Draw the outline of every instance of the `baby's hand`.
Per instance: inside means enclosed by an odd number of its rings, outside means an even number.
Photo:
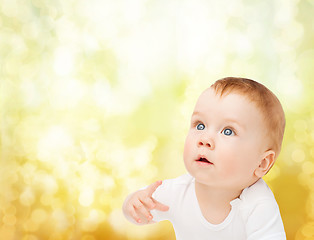
[[[125,201],[123,207],[123,211],[126,217],[133,222],[135,221],[135,223],[140,224],[152,223],[153,216],[152,216],[150,212],[153,208],[154,209],[161,211],[168,211],[169,207],[157,201],[153,198],[152,199],[152,195],[156,190],[162,183],[162,181],[156,181],[156,182],[148,186],[146,189],[137,191],[128,197]]]

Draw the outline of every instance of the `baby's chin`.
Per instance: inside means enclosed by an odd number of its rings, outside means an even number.
[[[196,183],[203,184],[201,185],[211,186],[212,181],[211,183],[210,178],[210,177],[208,173],[206,174],[201,172],[197,172],[191,171],[188,170],[188,173],[194,178]]]
[[[210,173],[206,173],[199,171],[196,172],[190,171],[187,172],[195,179],[195,183],[196,183],[212,188],[217,188],[221,190],[225,190],[235,192],[240,192],[247,187],[248,187],[256,182],[256,179],[255,182],[252,178],[252,181],[237,181],[237,179],[227,179],[223,177],[216,178],[212,176],[211,175]]]

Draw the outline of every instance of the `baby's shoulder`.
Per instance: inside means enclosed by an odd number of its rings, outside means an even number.
[[[284,230],[282,222],[278,205],[272,192],[266,183],[261,179],[254,184],[248,188],[244,189],[240,197],[241,202],[238,216],[241,216],[246,229],[247,234],[251,236],[249,239],[253,239],[252,236],[254,236],[254,239],[260,239],[261,236],[266,236],[265,234],[269,234],[267,236],[272,236],[277,239],[285,239],[284,234]]]
[[[273,194],[271,190],[263,179],[259,179],[257,182],[247,188],[244,189],[239,197],[244,207],[247,207],[256,205],[260,203],[271,202],[276,201]]]

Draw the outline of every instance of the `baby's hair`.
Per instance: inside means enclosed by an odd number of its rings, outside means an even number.
[[[216,81],[211,87],[218,94],[222,97],[231,93],[236,93],[242,95],[250,101],[254,103],[263,115],[265,121],[270,142],[269,149],[275,150],[276,155],[276,159],[280,151],[285,127],[285,117],[283,109],[281,104],[277,97],[267,88],[263,85],[253,80],[244,78],[231,77],[227,77]]]

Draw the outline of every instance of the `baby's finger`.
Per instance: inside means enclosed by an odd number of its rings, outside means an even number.
[[[163,204],[154,199],[152,199],[155,204],[154,210],[155,209],[161,211],[167,211],[169,210],[169,206]]]
[[[154,209],[156,205],[153,201],[152,198],[147,197],[139,200],[146,206],[144,207],[147,207],[149,209]]]
[[[129,212],[131,216],[137,223],[141,223],[142,222],[139,216],[136,212],[134,206],[131,206],[129,210]]]
[[[160,180],[158,181],[157,181],[147,187],[149,197],[150,196],[152,196],[152,195],[156,190],[162,183],[162,181]]]
[[[148,221],[152,219],[152,215],[150,213],[142,203],[138,204],[136,204],[138,205],[133,207],[135,207],[135,211],[139,214],[145,217]]]

